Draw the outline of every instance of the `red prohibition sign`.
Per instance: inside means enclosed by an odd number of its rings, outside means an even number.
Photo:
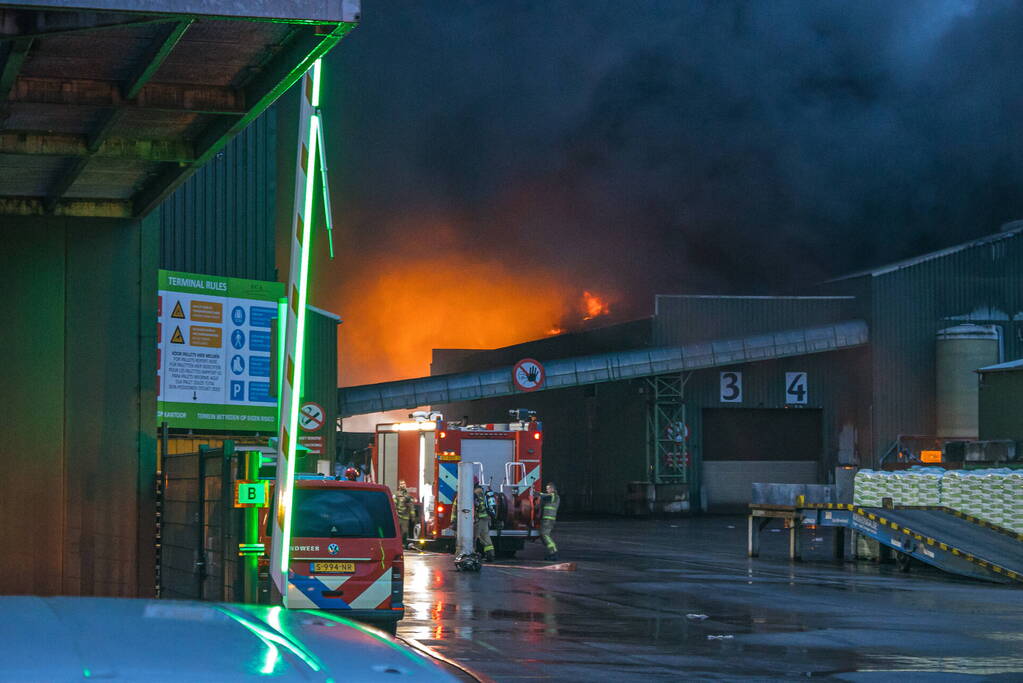
[[[515,388],[521,391],[534,391],[543,387],[546,375],[543,365],[537,360],[530,358],[526,358],[517,362],[512,371],[512,377]]]
[[[325,419],[325,414],[323,409],[319,404],[310,401],[301,405],[299,419],[299,425],[302,430],[308,432],[313,432],[317,431],[323,426]]]

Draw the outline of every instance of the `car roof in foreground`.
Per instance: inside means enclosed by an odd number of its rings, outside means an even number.
[[[453,681],[466,678],[448,673],[455,670],[370,627],[322,612],[240,604],[113,598],[0,596],[0,640],[4,645],[4,656],[0,662],[0,679],[23,681],[101,679],[164,681],[234,681],[262,675],[285,681],[361,681],[413,679],[417,681]]]

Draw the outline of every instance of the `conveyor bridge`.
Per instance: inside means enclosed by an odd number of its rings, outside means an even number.
[[[544,361],[546,379],[541,389],[555,389],[690,371],[694,370],[840,350],[862,346],[868,342],[867,324],[859,319],[815,327],[783,331],[734,339],[724,339],[672,347],[649,348]],[[338,389],[339,416],[343,417],[391,410],[490,398],[518,393],[512,382],[512,365],[488,370],[426,377]]]

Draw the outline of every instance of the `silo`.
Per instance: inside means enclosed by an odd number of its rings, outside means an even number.
[[[936,396],[937,436],[978,439],[978,401],[979,383],[976,369],[999,362],[999,335],[995,326],[987,325],[962,324],[940,330],[937,334],[936,349]]]

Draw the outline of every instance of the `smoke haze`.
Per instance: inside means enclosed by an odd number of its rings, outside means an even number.
[[[575,314],[584,289],[613,300],[615,318],[649,315],[654,292],[776,293],[849,271],[907,257],[995,231],[1002,222],[1023,216],[1023,78],[1023,6],[1006,0],[764,1],[513,2],[364,0],[363,22],[328,58],[324,88],[340,262],[318,262],[315,302],[342,315],[342,381],[347,384],[427,373],[420,361],[391,363],[388,344],[422,322],[424,300],[436,308],[491,308],[523,322],[506,335],[473,336],[476,317],[451,315],[439,326],[446,332],[410,335],[422,346],[505,345],[537,336]],[[377,321],[397,282],[417,295]]]

